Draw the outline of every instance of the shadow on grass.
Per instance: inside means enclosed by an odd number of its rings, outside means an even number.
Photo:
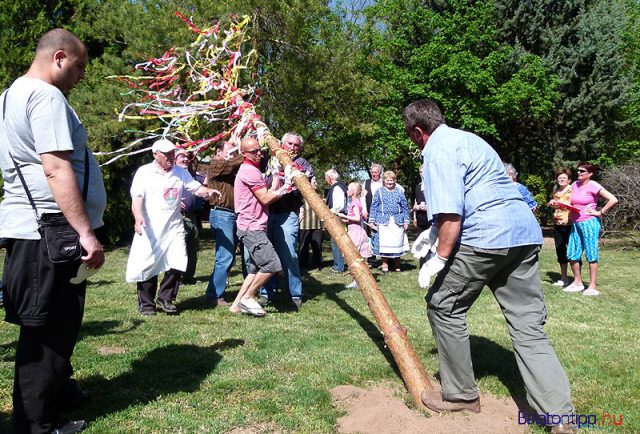
[[[17,345],[17,340],[4,344],[0,344],[0,362],[9,362],[13,363],[15,357],[15,353]]]
[[[475,379],[486,377],[497,377],[500,382],[507,388],[510,396],[520,410],[529,412],[533,411],[526,399],[526,394],[523,381],[516,362],[514,353],[510,350],[482,336],[470,335],[470,347]],[[438,350],[434,347],[429,353],[437,356]],[[439,370],[434,376],[437,380],[441,381]]]
[[[87,287],[94,287],[92,286],[98,287],[106,285],[110,285],[116,283],[118,283],[118,281],[114,280],[100,279],[102,280],[88,280],[87,283]]]
[[[198,389],[201,383],[215,368],[222,358],[220,351],[244,345],[244,340],[236,339],[228,339],[209,347],[201,347],[193,345],[180,345],[174,344],[154,349],[138,360],[133,362],[129,371],[112,379],[94,376],[82,381],[81,386],[93,392],[91,400],[85,408],[77,410],[77,417],[90,421],[125,409],[131,406],[148,404],[161,396],[179,392],[192,392]]]
[[[350,305],[343,299],[338,294],[346,289],[344,285],[340,284],[333,284],[327,285],[320,282],[309,275],[307,280],[311,283],[309,291],[313,297],[323,294],[327,299],[332,301],[338,305],[342,310],[355,320],[376,346],[380,352],[385,358],[394,371],[397,376],[401,377],[400,372],[390,351],[387,347],[384,338],[377,325]]]
[[[526,400],[526,395],[523,381],[516,362],[514,353],[510,350],[484,337],[480,336],[470,335],[470,342],[472,361],[476,378],[495,376],[507,389],[509,394],[520,410],[530,412],[532,410]]]
[[[547,277],[549,280],[549,282],[554,283],[560,280],[561,278],[561,274],[558,272],[552,272],[550,271],[546,273]]]
[[[116,320],[96,321],[87,321],[83,322],[78,340],[79,341],[88,336],[101,336],[115,334],[122,334],[130,332],[139,327],[144,321],[140,319],[131,319],[126,327],[122,327],[123,321]]]
[[[185,300],[179,301],[180,294],[178,294],[178,301],[175,303],[179,314],[188,311],[192,311],[207,310],[216,308],[211,303],[207,301],[204,295],[198,295],[194,297],[183,299]]]

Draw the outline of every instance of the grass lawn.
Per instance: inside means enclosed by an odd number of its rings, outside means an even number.
[[[88,433],[228,432],[239,426],[267,432],[333,433],[341,412],[332,406],[329,390],[343,384],[363,386],[384,382],[402,384],[370,312],[359,291],[343,287],[352,280],[346,275],[335,276],[327,271],[303,275],[306,302],[301,312],[293,313],[280,306],[269,306],[267,317],[259,319],[207,307],[202,297],[213,260],[212,243],[206,240],[202,243],[197,275],[203,282],[181,288],[178,298],[179,316],[159,315],[145,320],[136,310],[136,286],[123,282],[128,248],[109,251],[105,268],[91,279],[87,293],[87,305],[82,331],[73,359],[76,379],[94,394],[91,401],[71,416],[90,421]],[[570,378],[574,403],[579,413],[601,416],[603,412],[623,416],[623,425],[593,432],[640,432],[640,299],[635,292],[640,286],[640,252],[605,246],[601,250],[600,297],[589,298],[578,294],[566,294],[549,283],[558,279],[554,250],[548,245],[541,254],[542,276],[549,314],[547,330]],[[523,398],[524,391],[511,349],[505,322],[489,290],[484,291],[468,318],[475,371],[481,391],[499,396]],[[418,288],[416,263],[406,258],[402,273],[383,276],[374,271],[382,290],[402,324],[410,329],[409,335],[429,374],[438,372],[433,339],[425,315],[424,290]],[[13,364],[18,326],[0,323],[0,432],[10,432],[11,395],[13,376]],[[231,290],[236,292],[243,279],[236,265],[231,276]],[[413,407],[409,393],[405,393],[404,400]],[[331,258],[326,242],[325,260]]]

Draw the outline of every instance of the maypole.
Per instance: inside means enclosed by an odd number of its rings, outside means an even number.
[[[367,303],[400,371],[402,377],[417,406],[422,409],[426,409],[422,403],[421,398],[422,390],[434,388],[426,372],[408,338],[407,329],[401,325],[380,289],[366,262],[357,249],[344,229],[344,225],[336,215],[332,213],[323,200],[317,193],[304,174],[301,173],[294,178],[293,182],[319,218],[324,221],[326,229],[341,251],[362,295]],[[268,146],[278,159],[283,167],[291,167],[293,163],[288,152],[281,148],[280,143],[271,133],[262,121],[257,121],[253,123],[257,129],[259,142]]]
[[[134,148],[143,142],[160,137],[170,138],[180,146],[192,148],[196,153],[206,152],[209,145],[221,140],[237,141],[245,135],[256,135],[261,145],[268,147],[287,172],[295,167],[288,152],[284,149],[255,111],[256,91],[252,86],[240,87],[240,73],[247,70],[255,58],[254,50],[244,57],[240,50],[245,39],[249,17],[229,21],[227,29],[219,23],[201,31],[192,21],[177,13],[198,35],[197,40],[184,50],[172,48],[161,57],[137,65],[136,69],[144,71],[147,75],[114,77],[126,81],[132,89],[131,93],[140,95],[138,101],[127,104],[120,115],[120,119],[158,119],[165,125],[155,130],[142,132],[142,137],[126,147],[110,154],[118,154],[105,164],[109,164],[122,156],[143,152]],[[352,242],[338,217],[331,212],[323,200],[312,187],[306,176],[293,169],[293,182],[319,218],[325,222],[325,227],[341,251],[352,275],[368,305],[414,401],[419,408],[425,409],[421,401],[421,391],[434,388],[408,338],[407,330],[399,321],[387,302],[368,266]],[[204,130],[201,123],[217,123],[222,126],[213,136],[204,138],[196,137]]]

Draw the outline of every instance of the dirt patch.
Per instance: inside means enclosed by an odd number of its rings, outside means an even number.
[[[366,389],[350,386],[339,386],[331,390],[334,404],[348,413],[338,420],[337,432],[344,434],[354,433],[367,434],[393,434],[401,432],[407,434],[429,433],[434,434],[447,434],[452,433],[481,434],[493,432],[510,433],[525,433],[527,428],[517,423],[518,408],[513,401],[494,397],[490,395],[481,395],[482,412],[478,414],[464,412],[427,415],[410,408],[400,399],[392,388],[383,386],[376,386]]]
[[[127,350],[123,347],[116,346],[106,347],[102,346],[97,348],[97,352],[101,355],[106,356],[104,355],[124,354]]]
[[[275,423],[263,423],[254,426],[248,427],[238,427],[228,433],[231,434],[260,434],[264,433],[275,434],[281,434],[282,432]]]

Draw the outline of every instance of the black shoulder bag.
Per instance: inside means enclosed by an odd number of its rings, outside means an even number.
[[[59,212],[49,213],[44,213],[39,217],[35,203],[28,188],[19,166],[9,150],[9,154],[34,212],[35,217],[38,224],[38,230],[47,247],[47,254],[52,263],[60,263],[78,260],[82,255],[82,249],[78,234],[69,223],[63,213]],[[83,188],[83,199],[86,203],[89,177],[89,170],[88,151],[85,145],[85,168]],[[8,91],[5,91],[3,106],[3,121],[4,123],[6,108],[6,98]]]

